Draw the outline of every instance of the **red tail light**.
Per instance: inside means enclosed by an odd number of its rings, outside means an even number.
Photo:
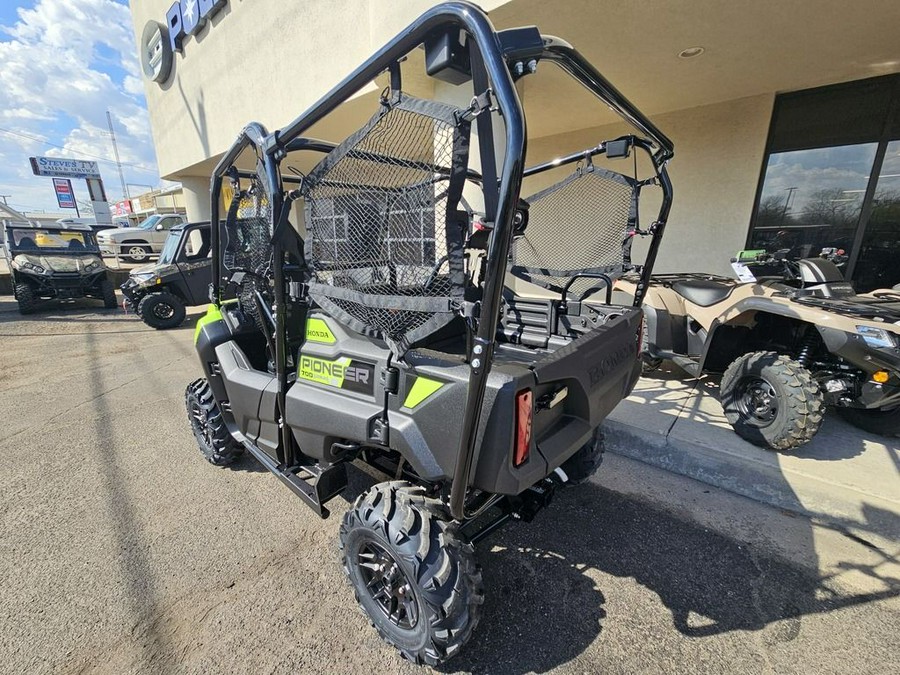
[[[518,392],[516,399],[516,433],[513,462],[514,466],[518,467],[525,463],[529,457],[532,434],[533,402],[533,392],[529,389]]]

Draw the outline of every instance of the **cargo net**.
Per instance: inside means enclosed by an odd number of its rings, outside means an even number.
[[[463,229],[455,217],[467,165],[468,122],[457,123],[458,107],[401,96],[382,103],[382,109],[366,125],[329,154],[304,181],[307,232],[306,257],[311,271],[310,294],[317,304],[354,330],[384,339],[398,357],[403,355],[410,345],[447,324],[454,316],[464,292]]]
[[[223,262],[230,279],[235,279],[239,286],[238,299],[242,312],[264,331],[270,330],[259,314],[255,296],[257,290],[267,302],[271,301],[271,284],[272,247],[270,230],[271,218],[271,203],[261,180],[256,176],[242,190],[236,190],[226,220]]]
[[[635,180],[620,174],[589,166],[529,198],[529,222],[525,234],[514,242],[511,272],[518,277],[560,293],[570,280],[580,274],[606,275],[612,280],[631,269],[630,248],[637,221],[638,184]],[[604,287],[604,282],[597,278],[586,277],[575,280],[569,290],[571,297],[579,298],[590,289]]]

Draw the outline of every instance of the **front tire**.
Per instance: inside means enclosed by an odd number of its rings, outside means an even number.
[[[226,466],[234,462],[242,453],[243,449],[232,437],[228,430],[208,382],[202,378],[190,383],[185,392],[185,403],[189,421],[202,455],[210,463],[217,466]]]
[[[789,450],[807,443],[817,432],[824,416],[824,404],[821,390],[808,370],[789,357],[772,352],[754,352],[739,357],[727,369],[721,380],[721,401],[726,417],[738,435],[756,445],[777,450]]]
[[[118,304],[114,284],[108,279],[104,279],[100,284],[101,295],[106,309],[118,309]]]
[[[868,432],[887,437],[900,437],[900,407],[889,410],[877,409],[864,409],[839,407],[835,408],[840,416],[852,425]]]
[[[148,293],[138,304],[136,312],[147,325],[159,330],[175,328],[184,321],[186,314],[186,307],[179,298],[169,292]]]
[[[17,283],[14,288],[14,294],[17,301],[20,314],[27,315],[34,312],[36,305],[36,299],[32,287],[26,283]]]
[[[402,481],[379,483],[358,497],[352,508],[344,517],[339,533],[344,569],[354,589],[357,601],[381,637],[399,650],[404,657],[417,664],[438,665],[457,653],[470,637],[480,617],[483,594],[481,572],[474,558],[474,547],[458,535],[456,524],[447,520],[440,500],[427,497],[424,489]]]

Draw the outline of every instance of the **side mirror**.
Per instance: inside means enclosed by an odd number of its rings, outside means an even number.
[[[160,223],[156,225],[155,228],[156,231],[160,231],[164,230],[164,227],[162,223]]]

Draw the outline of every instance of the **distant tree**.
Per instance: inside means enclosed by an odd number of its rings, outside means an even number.
[[[854,226],[859,216],[860,201],[852,197],[842,188],[828,188],[815,191],[806,204],[798,219],[802,224],[817,225],[828,225],[845,228]]]
[[[760,202],[757,214],[756,223],[756,227],[772,227],[782,225],[782,216],[785,215],[785,197],[771,196],[764,199]],[[785,220],[789,219],[790,215],[786,215]]]

